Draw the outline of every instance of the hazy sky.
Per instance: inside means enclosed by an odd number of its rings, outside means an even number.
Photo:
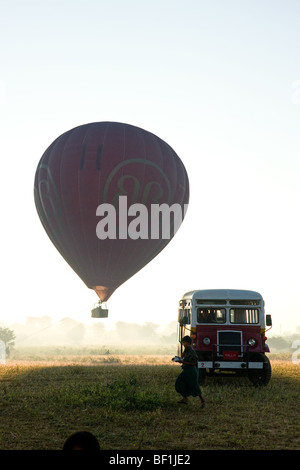
[[[27,316],[49,315],[58,320],[66,316],[85,321],[105,321],[107,325],[116,321],[167,323],[177,319],[177,305],[182,294],[188,290],[210,288],[241,288],[259,291],[265,298],[267,312],[273,315],[273,332],[292,331],[300,324],[299,276],[300,128],[300,4],[298,0],[184,0],[125,0],[0,0],[0,45],[1,227],[1,264],[2,282],[0,322],[9,325],[16,321],[24,322]],[[76,126],[91,122],[109,120],[129,123],[152,132],[170,144],[185,164],[190,180],[190,204],[184,223],[166,249],[146,267],[117,290],[109,301],[110,318],[106,320],[90,320],[90,309],[97,300],[96,294],[87,288],[61,257],[47,237],[37,215],[33,198],[33,184],[36,167],[43,152],[57,136]]]

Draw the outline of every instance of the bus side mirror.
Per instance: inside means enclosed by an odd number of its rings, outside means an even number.
[[[272,318],[270,314],[267,314],[266,317],[266,326],[272,326]]]

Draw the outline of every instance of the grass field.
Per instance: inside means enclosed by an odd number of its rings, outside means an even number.
[[[60,450],[67,436],[75,431],[84,429],[93,432],[98,439],[103,450],[259,450],[294,450],[300,448],[299,403],[300,366],[293,364],[290,358],[270,357],[272,366],[272,377],[268,386],[255,389],[246,378],[209,378],[202,389],[206,402],[206,408],[201,410],[198,398],[191,399],[188,405],[177,404],[179,397],[174,389],[174,382],[181,369],[170,361],[171,355],[80,355],[54,355],[51,359],[41,358],[37,361],[28,358],[8,360],[5,365],[0,365],[0,450]]]

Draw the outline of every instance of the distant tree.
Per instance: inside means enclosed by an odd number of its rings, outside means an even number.
[[[83,340],[85,335],[85,325],[82,323],[78,323],[77,321],[67,317],[62,320],[62,323],[61,330],[70,343],[76,345],[80,344]]]
[[[5,344],[6,352],[6,356],[9,357],[10,353],[14,346],[15,335],[13,331],[8,328],[4,328],[0,327],[0,340],[2,340]]]
[[[159,336],[157,332],[159,326],[155,324],[150,322],[140,325],[141,324],[128,323],[120,321],[116,323],[115,328],[117,334],[122,341],[130,341],[155,344],[159,341]]]
[[[83,341],[85,334],[85,328],[84,324],[80,323],[77,324],[77,325],[70,329],[68,333],[68,337],[72,342],[73,344],[78,345]]]

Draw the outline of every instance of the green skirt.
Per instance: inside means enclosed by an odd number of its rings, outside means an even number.
[[[192,396],[194,397],[202,395],[199,385],[198,380],[198,368],[195,366],[183,366],[182,369],[183,369],[181,373],[177,378],[175,382],[175,390],[184,397]]]

